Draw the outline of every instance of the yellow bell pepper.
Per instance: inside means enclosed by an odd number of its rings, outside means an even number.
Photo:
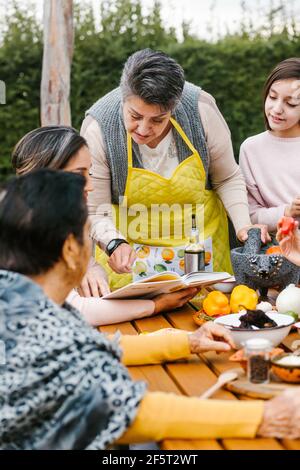
[[[246,309],[254,310],[256,308],[258,301],[258,296],[256,291],[244,285],[237,285],[233,290],[231,294],[230,301],[230,305],[232,313],[236,313],[241,310]]]
[[[228,299],[225,294],[219,291],[211,291],[204,300],[203,303],[203,309],[206,314],[210,316],[214,316],[228,314],[230,313],[230,308]]]

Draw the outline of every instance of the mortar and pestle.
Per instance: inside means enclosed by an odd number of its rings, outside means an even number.
[[[300,268],[286,259],[283,255],[277,254],[273,254],[269,255],[262,253],[261,231],[258,227],[248,230],[248,238],[243,247],[235,248],[231,250],[231,260],[234,273],[237,284],[242,284],[259,291],[261,299],[267,298],[268,288],[278,288],[281,290],[291,283],[298,284],[300,273]]]

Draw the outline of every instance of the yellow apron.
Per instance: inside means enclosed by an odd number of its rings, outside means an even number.
[[[202,241],[211,240],[212,252],[207,251],[206,256],[207,265],[211,261],[211,265],[214,271],[223,271],[232,272],[230,259],[227,218],[225,210],[222,203],[214,191],[205,189],[206,175],[202,161],[198,153],[178,123],[171,117],[171,122],[191,151],[191,155],[179,164],[169,179],[148,170],[133,167],[132,156],[132,137],[127,133],[128,172],[124,197],[122,205],[114,205],[114,221],[117,228],[136,249],[140,264],[136,264],[138,273],[144,260],[148,255],[148,251],[154,247],[161,247],[163,259],[170,264],[172,257],[176,257],[176,249],[182,259],[182,249],[187,242],[191,226],[192,213],[196,213],[197,223]],[[110,286],[113,290],[122,286],[132,281],[132,274],[115,274],[107,264],[107,255],[97,247],[95,255],[97,261],[104,266],[109,276]],[[163,206],[167,211],[160,210]],[[171,247],[168,251],[165,247]]]

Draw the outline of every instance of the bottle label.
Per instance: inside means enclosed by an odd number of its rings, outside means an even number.
[[[186,274],[193,272],[201,271],[205,271],[205,255],[204,251],[194,252],[189,252],[185,251],[184,259],[185,273]]]

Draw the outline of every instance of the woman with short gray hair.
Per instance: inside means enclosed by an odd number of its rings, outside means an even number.
[[[120,86],[123,103],[131,96],[137,96],[147,103],[156,104],[166,111],[173,110],[180,99],[183,91],[185,79],[184,78],[184,72],[180,65],[171,58],[159,52],[146,49],[130,56],[125,64],[121,77]],[[161,61],[162,56],[164,60]]]
[[[92,224],[91,234],[100,249],[97,254],[97,259],[104,264],[108,261],[111,287],[117,287],[134,279],[140,279],[159,271],[171,270],[182,274],[184,269],[183,252],[191,226],[192,214],[195,214],[206,256],[206,270],[231,271],[226,211],[233,222],[239,240],[244,241],[251,226],[248,208],[246,188],[238,166],[234,159],[229,130],[212,96],[185,80],[182,67],[172,58],[162,52],[145,49],[132,54],[125,63],[119,87],[98,100],[87,112],[81,131],[88,143],[93,157],[92,176],[94,191],[89,198],[89,208]],[[268,236],[264,226],[260,226],[262,230],[262,238],[265,242]]]

